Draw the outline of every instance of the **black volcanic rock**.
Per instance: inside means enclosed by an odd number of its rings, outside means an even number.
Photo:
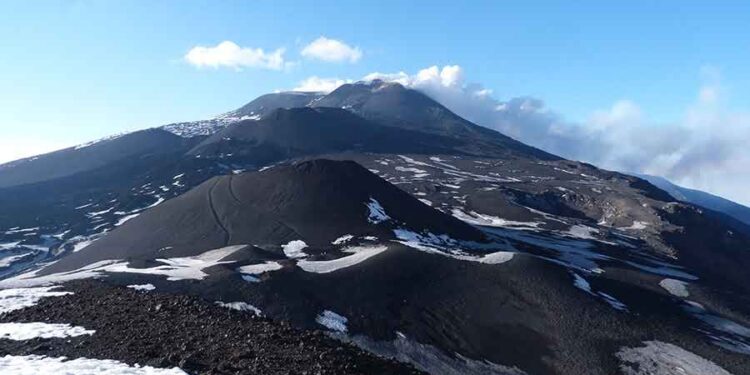
[[[241,118],[247,116],[258,116],[262,117],[269,114],[277,109],[284,108],[295,108],[306,107],[325,95],[317,92],[292,92],[285,92],[266,94],[259,97],[239,108],[224,115],[224,117],[237,117]]]
[[[191,150],[190,154],[202,157],[214,157],[225,155],[262,165],[290,158],[345,151],[368,152],[409,152],[432,153],[452,153],[467,143],[453,138],[407,130],[382,127],[345,110],[334,108],[294,108],[290,109],[277,109],[259,121],[245,121],[234,124],[210,137]]]
[[[37,339],[18,342],[0,339],[0,355],[42,355],[55,357],[112,359],[133,365],[138,364],[161,368],[179,367],[190,374],[415,374],[422,373],[404,364],[374,356],[350,345],[340,343],[319,332],[297,330],[284,323],[256,317],[250,312],[233,311],[192,297],[155,293],[144,293],[95,281],[68,283],[65,288],[75,293],[67,296],[43,300],[42,304],[1,316],[2,322],[63,322],[96,330],[94,335],[63,339]]]
[[[131,220],[83,250],[69,255],[44,269],[43,274],[73,270],[100,260],[146,260],[165,257],[195,256],[209,250],[231,245],[250,244],[277,252],[280,246],[294,240],[302,240],[311,246],[327,246],[341,235],[375,236],[383,240],[394,239],[393,229],[397,227],[448,235],[456,239],[481,241],[484,237],[480,231],[459,220],[431,208],[352,161],[311,160],[292,165],[276,167],[265,171],[213,178],[187,193],[164,203]],[[375,200],[390,218],[379,223],[370,222],[368,204]]]

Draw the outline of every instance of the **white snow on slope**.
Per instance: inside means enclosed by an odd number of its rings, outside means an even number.
[[[115,226],[120,226],[126,222],[140,215],[140,213],[135,213],[137,214],[133,214],[120,218],[115,224]]]
[[[347,234],[348,235],[344,235],[338,238],[331,243],[334,245],[340,245],[345,243],[349,241],[355,237],[353,235]]]
[[[96,144],[106,141],[114,140],[123,136],[127,134],[128,133],[119,133],[121,134],[117,134],[99,139],[82,144],[78,145],[74,147],[74,150],[78,150],[89,147]]]
[[[578,225],[578,224],[570,227],[568,231],[565,234],[571,237],[583,239],[588,239],[595,240],[599,239],[593,234],[598,234],[600,230],[584,225]]]
[[[308,272],[321,273],[329,273],[355,265],[387,250],[387,246],[359,246],[355,247],[351,247],[341,251],[353,254],[332,260],[322,261],[314,261],[302,260],[297,263],[299,267]]]
[[[396,166],[395,170],[402,172],[410,172],[414,173],[413,177],[416,178],[422,178],[430,175],[427,171],[417,168]]]
[[[138,285],[128,285],[127,288],[130,288],[139,291],[151,291],[156,289],[156,287],[152,284],[140,284]]]
[[[235,261],[224,261],[222,260],[237,251],[247,247],[247,245],[235,245],[208,251],[196,256],[176,258],[156,259],[157,262],[164,263],[162,265],[150,268],[130,268],[127,262],[116,260],[106,260],[94,263],[73,271],[41,276],[36,276],[37,270],[0,281],[0,287],[25,287],[49,285],[62,283],[68,281],[103,277],[107,273],[128,273],[166,276],[168,281],[189,280],[201,280],[208,276],[203,270],[217,265],[232,263]]]
[[[574,285],[575,287],[593,295],[594,294],[588,281],[576,273],[573,272],[572,274],[574,278]]]
[[[71,326],[68,324],[52,324],[37,322],[31,323],[0,323],[0,339],[7,339],[17,341],[23,341],[38,338],[58,338],[75,337],[85,335],[91,335],[96,332],[93,330],[88,330],[82,327],[76,326]]]
[[[431,167],[433,166],[429,164],[424,162],[418,161],[412,158],[408,157],[404,155],[398,155],[402,160],[408,163],[413,165],[417,165],[429,167]]]
[[[104,360],[81,358],[68,360],[64,357],[52,358],[34,355],[24,356],[8,356],[0,357],[0,372],[4,375],[31,375],[48,374],[71,375],[189,375],[179,368],[165,369],[160,369],[149,367],[130,366],[126,364],[112,360]]]
[[[247,245],[235,245],[208,251],[197,256],[177,258],[157,259],[157,261],[166,265],[143,269],[139,268],[131,268],[125,263],[120,263],[105,267],[104,271],[130,273],[160,275],[167,276],[167,281],[190,280],[201,280],[208,276],[203,270],[217,265],[232,263],[235,261],[224,261],[222,260],[237,251],[247,247]]]
[[[239,267],[237,271],[244,274],[255,275],[259,275],[264,273],[278,270],[284,268],[280,263],[273,261],[268,261],[264,263],[255,264]]]
[[[285,255],[289,258],[302,258],[308,256],[302,250],[308,246],[304,241],[300,240],[293,240],[282,246],[283,251]]]
[[[368,217],[368,221],[373,224],[377,224],[387,220],[392,219],[385,212],[384,208],[382,206],[378,201],[371,197],[369,201],[366,205],[369,211]]]
[[[648,223],[643,221],[634,221],[632,225],[628,227],[621,227],[617,229],[628,230],[641,230],[645,229],[648,225]]]
[[[0,243],[0,251],[12,249],[18,246],[22,241],[15,241],[17,242]]]
[[[89,236],[85,236],[79,235],[80,236],[75,236],[66,241],[63,246],[70,244],[73,245],[72,252],[77,252],[87,247],[92,243],[101,237],[102,233]]]
[[[262,316],[261,310],[254,306],[250,304],[243,302],[226,302],[218,301],[214,302],[219,306],[234,310],[241,311],[246,311],[253,312],[257,316]]]
[[[524,222],[508,220],[490,215],[481,214],[473,211],[468,214],[459,209],[452,209],[452,215],[458,219],[473,225],[497,227],[505,227],[536,228],[544,222]]]
[[[20,254],[6,257],[0,259],[0,268],[4,268],[9,267],[15,263],[16,262],[26,257],[30,254],[33,254],[31,253],[24,253]]]
[[[509,251],[499,251],[491,253],[481,254],[472,254],[466,253],[459,249],[462,243],[451,238],[446,235],[436,235],[432,233],[421,234],[411,231],[403,229],[397,229],[393,232],[399,240],[397,242],[415,249],[429,253],[440,255],[463,261],[469,261],[487,264],[499,264],[507,262],[513,258],[514,253]],[[463,243],[470,247],[474,243]]]
[[[665,278],[659,282],[659,285],[672,295],[683,298],[689,297],[689,293],[687,287],[687,283],[676,279]]]
[[[200,136],[205,136],[214,134],[231,124],[236,122],[235,118],[217,118],[213,119],[203,120],[198,121],[177,123],[169,124],[162,127],[162,129],[181,137],[186,138],[190,138]]]
[[[590,283],[584,278],[574,272],[571,272],[574,278],[574,286],[577,288],[582,290],[591,295],[599,298],[605,302],[613,308],[620,311],[626,311],[628,310],[626,305],[611,295],[601,291],[596,292],[592,290]]]
[[[107,209],[99,211],[91,212],[87,213],[86,215],[90,218],[94,218],[110,212],[113,210],[114,210],[115,207],[114,206]]]
[[[504,263],[512,259],[514,255],[514,252],[501,251],[497,251],[499,252],[490,253],[477,258],[470,257],[468,258],[461,258],[461,260],[465,260],[474,261],[481,263],[488,264],[499,264]]]
[[[32,234],[36,232],[40,229],[40,227],[26,228],[20,229],[16,227],[16,228],[9,229],[9,230],[5,232],[6,235],[21,234],[27,235]]]
[[[731,375],[730,373],[712,362],[673,344],[657,341],[647,341],[643,347],[623,348],[615,354],[622,362],[620,369],[626,375]]]
[[[166,199],[162,197],[157,195],[157,201],[156,201],[150,205],[144,208],[143,210],[146,210],[157,206],[165,201]]]
[[[72,294],[71,292],[59,291],[53,291],[54,289],[58,289],[60,287],[57,286],[53,287],[26,288],[8,289],[0,290],[0,314],[36,305],[41,298],[49,297],[62,296]]]
[[[428,206],[432,206],[433,204],[432,202],[426,199],[422,198],[419,198],[417,199],[423,203]]]
[[[349,320],[347,318],[329,310],[325,310],[320,314],[316,318],[316,322],[326,327],[331,330],[343,333],[346,333],[348,329],[347,328],[346,324]]]
[[[101,277],[104,269],[108,266],[116,264],[117,260],[107,260],[96,262],[81,268],[73,271],[41,276],[36,276],[41,269],[35,270],[6,279],[0,281],[0,288],[26,288],[44,286],[49,286],[62,283],[69,281],[76,280]]]

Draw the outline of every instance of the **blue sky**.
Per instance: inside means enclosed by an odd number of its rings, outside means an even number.
[[[265,92],[293,88],[310,76],[356,80],[372,72],[404,72],[412,74],[431,66],[459,65],[466,84],[476,83],[492,91],[492,96],[501,101],[525,95],[538,98],[565,123],[581,123],[623,101],[634,103],[654,127],[683,122],[707,76],[721,77],[722,108],[730,113],[745,113],[750,95],[750,29],[747,25],[750,2],[632,1],[628,2],[576,1],[487,2],[395,1],[348,2],[294,1],[9,1],[0,3],[0,135],[3,159],[82,142],[114,133],[173,122],[205,118],[237,107]],[[266,54],[283,47],[286,67],[278,70],[249,66],[234,68],[195,67],[184,58],[194,46],[213,46],[228,40],[243,48],[261,48]],[[362,53],[356,61],[328,62],[301,55],[303,48],[321,36],[340,41]]]

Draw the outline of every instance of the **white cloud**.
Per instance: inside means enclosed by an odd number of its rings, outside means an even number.
[[[294,91],[317,92],[323,92],[327,93],[332,91],[342,85],[346,83],[351,83],[351,80],[346,80],[334,78],[322,78],[315,76],[311,76],[304,80],[299,83],[298,86],[292,89]]]
[[[519,97],[504,101],[493,98],[491,91],[478,84],[467,83],[461,67],[456,65],[443,67],[431,66],[412,75],[403,72],[393,73],[371,73],[364,80],[380,79],[397,82],[424,92],[458,114],[476,123],[492,128],[526,143],[567,158],[589,162],[603,168],[663,176],[678,184],[714,193],[745,204],[750,204],[750,150],[750,111],[730,111],[723,105],[726,100],[720,81],[720,74],[716,69],[704,68],[700,73],[705,83],[697,91],[695,102],[686,108],[682,117],[669,124],[659,124],[649,119],[633,101],[619,100],[609,108],[595,111],[583,123],[573,123],[545,107],[543,101],[530,97]]]
[[[352,47],[341,41],[321,36],[303,48],[300,55],[310,59],[315,59],[327,62],[347,62],[354,63],[360,60],[362,56],[362,51],[357,47]]]
[[[192,65],[201,68],[205,67],[216,68],[224,67],[239,70],[243,68],[259,68],[275,70],[281,70],[286,66],[284,58],[285,49],[279,48],[272,52],[267,52],[259,48],[252,48],[242,47],[231,41],[224,41],[213,47],[199,46],[193,47],[184,57],[185,61]]]

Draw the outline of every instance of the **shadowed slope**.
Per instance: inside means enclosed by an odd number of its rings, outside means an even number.
[[[79,252],[71,254],[44,269],[42,273],[52,273],[72,270],[102,260],[128,259],[137,260],[198,255],[208,250],[230,245],[248,244],[279,252],[280,246],[294,240],[302,240],[311,246],[327,246],[341,235],[376,236],[381,239],[395,239],[393,231],[396,227],[449,235],[453,238],[478,241],[483,239],[481,232],[462,222],[429,207],[355,163],[348,161],[313,160],[289,166],[283,166],[260,172],[213,178],[187,193],[150,210],[136,218]],[[377,218],[372,218],[375,207],[382,210]]]

